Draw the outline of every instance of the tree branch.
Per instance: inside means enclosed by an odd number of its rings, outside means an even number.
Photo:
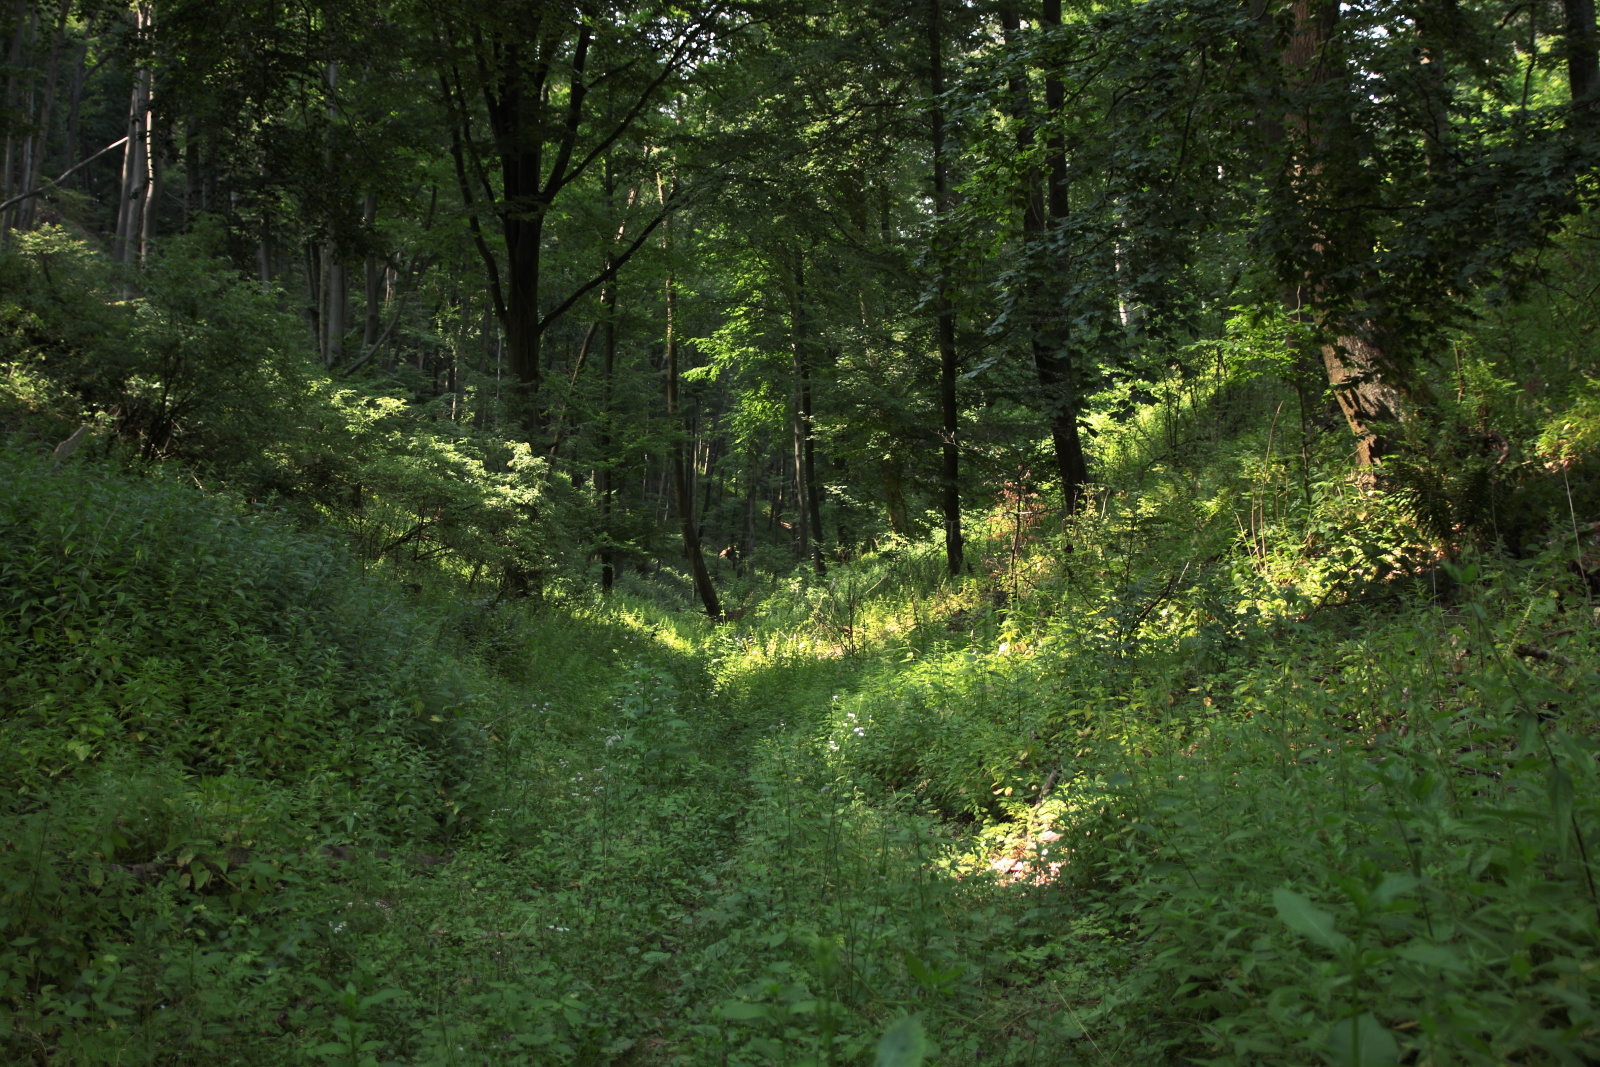
[[[129,139],[125,136],[108,145],[67,170],[56,179],[12,198],[0,204],[0,212],[28,199],[39,195],[58,185],[80,169],[123,144]]]
[[[540,320],[537,330],[541,334],[557,319],[586,294],[615,277],[618,271],[645,242],[653,231],[677,208],[680,197],[670,197],[662,209],[644,228],[622,253],[616,256],[606,268],[577,289],[565,300]]]

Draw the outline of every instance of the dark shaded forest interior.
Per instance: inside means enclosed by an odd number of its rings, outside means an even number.
[[[560,4],[554,0],[0,0],[0,1062],[23,1064],[670,1065],[1467,1065],[1600,1064],[1600,58],[1593,0],[695,0]]]

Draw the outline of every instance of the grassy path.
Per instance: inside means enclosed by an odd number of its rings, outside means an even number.
[[[397,1057],[431,1063],[854,1063],[869,1060],[886,1026],[909,1012],[944,1032],[946,1062],[961,1062],[1012,1041],[1026,1062],[1062,1062],[1019,1025],[1059,1014],[1015,999],[1013,970],[1057,906],[1042,899],[987,900],[937,868],[952,842],[933,818],[874,810],[827,764],[821,713],[871,665],[728,632],[709,634],[695,621],[550,614],[536,623],[525,716],[495,728],[497,751],[513,784],[495,819],[443,869],[382,887],[382,905],[369,906],[348,964],[367,998],[393,987],[409,994],[370,1006],[374,1030],[413,1035]]]

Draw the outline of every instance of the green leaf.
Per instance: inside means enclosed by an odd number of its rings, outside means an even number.
[[[771,1009],[766,1005],[731,1000],[723,1003],[719,1009],[718,1013],[722,1018],[732,1021],[747,1021],[770,1018]]]
[[[1273,901],[1279,917],[1289,928],[1317,944],[1332,950],[1339,950],[1349,945],[1349,939],[1336,930],[1333,916],[1315,907],[1308,898],[1284,888],[1278,888],[1273,891]]]
[[[362,1010],[405,995],[405,991],[397,988],[387,988],[360,999],[360,1006]]]
[[[876,1067],[920,1067],[927,1052],[927,1041],[919,1018],[915,1015],[906,1015],[896,1020],[884,1033],[878,1044],[877,1050]]]
[[[1396,953],[1399,957],[1415,963],[1457,973],[1466,973],[1469,969],[1458,953],[1448,947],[1423,943],[1416,943],[1399,948]]]
[[[1392,1032],[1383,1026],[1370,1011],[1352,1019],[1343,1019],[1332,1025],[1327,1040],[1333,1055],[1333,1062],[1340,1067],[1389,1067],[1398,1063],[1400,1050]]]
[[[1561,859],[1565,860],[1570,846],[1572,815],[1574,799],[1574,788],[1572,780],[1569,775],[1558,767],[1552,767],[1549,775],[1548,788],[1555,834],[1558,842],[1558,854]]]

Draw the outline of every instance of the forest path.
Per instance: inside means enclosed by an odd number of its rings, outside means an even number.
[[[963,882],[941,863],[955,843],[949,827],[933,818],[871,804],[827,759],[826,709],[865,676],[869,663],[797,649],[760,648],[749,633],[656,624],[622,616],[574,618],[551,614],[531,641],[537,663],[527,716],[495,736],[523,765],[524,794],[442,874],[415,880],[390,925],[408,948],[405,978],[391,965],[388,976],[436,1013],[441,1055],[473,1047],[503,1047],[507,1064],[555,1051],[588,1063],[851,1063],[869,1059],[886,1026],[910,1011],[944,1028],[975,1055],[1004,1041],[1019,1015],[1003,971],[1028,946],[1053,905],[1018,886],[1002,901]]]

